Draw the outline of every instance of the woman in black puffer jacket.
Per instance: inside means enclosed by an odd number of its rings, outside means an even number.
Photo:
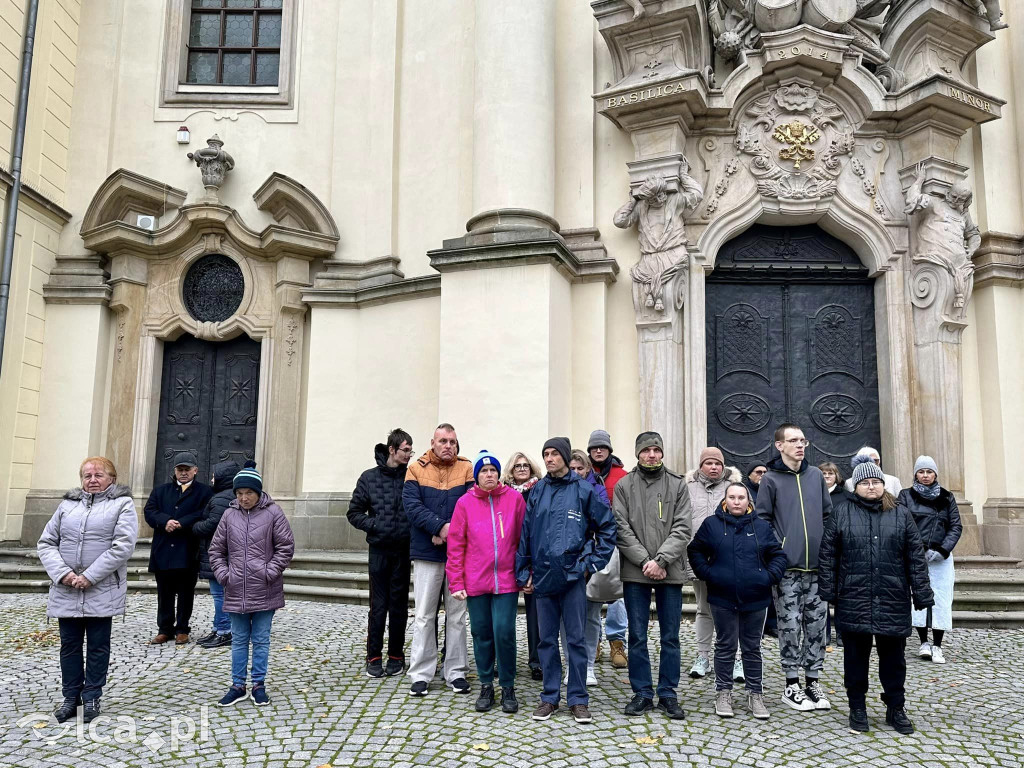
[[[235,498],[232,486],[234,477],[241,469],[237,462],[228,460],[214,465],[212,483],[214,493],[204,509],[200,520],[193,525],[192,533],[198,540],[199,577],[208,579],[210,592],[214,605],[214,616],[212,631],[197,641],[198,645],[205,648],[213,648],[230,646],[232,642],[230,617],[223,610],[224,589],[222,585],[218,583],[210,565],[208,550],[210,542],[224,513]]]
[[[914,727],[904,711],[906,666],[904,655],[906,639],[911,633],[911,601],[918,610],[934,604],[921,538],[909,512],[884,491],[885,476],[875,464],[868,462],[857,466],[853,474],[854,495],[835,506],[825,526],[819,554],[818,589],[821,599],[835,604],[836,624],[844,639],[844,680],[849,702],[851,731],[869,731],[866,706],[870,654],[873,640],[878,652],[882,699],[887,704],[886,723],[902,734],[913,733]]]
[[[935,599],[935,606],[925,611],[914,611],[912,619],[920,639],[919,657],[943,664],[945,660],[941,646],[944,633],[952,629],[952,606],[955,575],[952,553],[962,533],[962,524],[954,494],[939,485],[937,465],[930,456],[919,456],[915,464],[915,475],[912,487],[902,490],[897,503],[907,508],[917,525],[926,553],[930,580]],[[932,628],[933,642],[928,644],[928,627]]]

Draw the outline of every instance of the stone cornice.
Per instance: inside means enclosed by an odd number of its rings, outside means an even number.
[[[22,181],[20,194],[64,222],[70,221],[72,217],[71,213],[23,181]],[[9,190],[13,187],[14,178],[6,169],[0,166],[0,182]]]
[[[43,287],[44,301],[49,304],[108,304],[112,295],[112,289],[107,280],[107,273],[101,266],[101,258],[96,253],[79,256],[57,256],[55,265]]]
[[[163,215],[167,209],[180,207],[186,199],[186,193],[171,186],[126,169],[120,168],[109,175],[96,191],[83,218],[80,232],[84,233],[107,223],[123,220],[131,209],[141,213],[156,216]]]
[[[310,258],[328,257],[336,251],[338,236],[306,231],[278,224],[270,225],[258,233],[247,227],[234,209],[220,204],[202,203],[181,207],[173,221],[153,232],[119,221],[111,221],[81,232],[86,247],[101,253],[114,253],[122,251],[149,258],[162,258],[177,252],[191,244],[207,232],[223,232],[230,236],[240,249],[255,257],[273,260],[285,255]]]
[[[992,285],[1008,285],[1016,287],[1024,287],[1024,236],[1020,236],[997,232],[986,231],[982,236],[982,243],[974,255],[973,260],[975,267],[975,289]]]
[[[570,230],[573,244],[557,232],[544,228],[524,228],[507,231],[471,232],[461,238],[445,240],[443,248],[428,251],[431,265],[440,273],[487,268],[519,266],[534,264],[551,264],[571,282],[588,282],[594,280],[614,281],[618,266],[614,259],[607,259],[603,245],[596,241],[599,233],[596,229]]]
[[[324,261],[325,269],[316,276],[313,287],[302,291],[301,300],[311,307],[331,307],[355,309],[373,305],[440,295],[441,275],[429,275],[406,279],[398,268],[399,260],[391,255],[365,262],[331,259]]]

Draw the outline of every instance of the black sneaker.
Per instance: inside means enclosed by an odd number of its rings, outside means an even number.
[[[405,668],[405,662],[404,658],[398,657],[399,658],[389,656],[384,672],[386,676],[396,676],[404,674]]]
[[[501,708],[503,712],[511,714],[518,712],[519,704],[516,697],[515,690],[513,687],[501,688]]]
[[[232,642],[232,636],[230,632],[225,634],[217,634],[209,641],[199,643],[200,646],[207,649],[217,648],[231,646]]]
[[[476,712],[485,712],[490,710],[494,704],[494,690],[493,685],[482,685],[477,699],[475,705]]]
[[[81,703],[81,699],[71,698],[65,698],[62,703],[52,714],[58,723],[63,723],[75,717],[78,707]]]
[[[248,698],[246,687],[244,685],[240,686],[232,685],[227,692],[218,702],[218,706],[223,707],[232,706],[245,699]]]
[[[424,681],[418,681],[413,683],[410,689],[410,695],[420,697],[425,697],[428,693],[428,683]]]
[[[543,681],[543,674],[541,668],[531,668],[530,671],[531,679],[535,681]]]
[[[658,698],[657,708],[665,713],[669,719],[682,720],[686,718],[686,713],[680,706],[677,699],[671,698]]]
[[[450,682],[449,685],[453,691],[459,694],[469,694],[471,689],[465,678],[458,678]]]
[[[373,678],[382,678],[385,674],[381,658],[377,657],[368,661],[366,664],[366,676]]]
[[[84,702],[83,715],[83,722],[87,724],[99,716],[101,712],[100,700],[98,699],[89,700]],[[911,733],[913,729],[911,725]]]
[[[644,697],[638,694],[634,696],[630,702],[624,707],[624,714],[628,716],[638,716],[654,709],[654,704],[652,699]]]
[[[900,734],[907,735],[914,733],[915,729],[913,724],[902,707],[897,708],[893,707],[887,707],[886,718],[885,722]],[[88,701],[85,706],[88,707]]]
[[[216,630],[211,630],[208,634],[198,639],[196,642],[199,645],[203,645],[213,640],[217,635]]]
[[[256,706],[264,706],[270,704],[270,698],[267,693],[263,683],[253,685],[251,696],[253,701]]]
[[[813,678],[808,680],[804,690],[804,693],[807,700],[814,704],[814,708],[820,710],[826,710],[831,709],[831,705],[825,694],[825,692],[820,683],[817,679]]]
[[[860,708],[850,710],[849,721],[849,725],[851,732],[858,733],[865,733],[870,731],[870,727],[866,709]]]

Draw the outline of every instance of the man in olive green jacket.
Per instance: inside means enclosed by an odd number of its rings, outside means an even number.
[[[685,480],[663,466],[663,440],[657,432],[642,432],[636,440],[637,466],[617,484],[613,502],[613,511],[616,521],[623,593],[628,619],[628,673],[634,697],[624,710],[626,715],[640,715],[654,708],[654,694],[647,640],[652,590],[655,598],[661,637],[661,653],[658,686],[658,707],[673,719],[684,719],[685,713],[679,706],[676,691],[680,675],[680,655],[679,632],[682,602],[682,585],[687,580],[686,549],[691,537],[691,516],[689,496]]]

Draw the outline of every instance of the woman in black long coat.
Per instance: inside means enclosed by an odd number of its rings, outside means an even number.
[[[911,604],[919,610],[934,605],[924,552],[917,526],[909,512],[884,490],[885,477],[875,464],[868,462],[857,466],[853,473],[854,494],[834,507],[824,530],[819,556],[818,589],[821,598],[835,605],[836,624],[844,639],[844,680],[850,707],[849,723],[852,731],[865,732],[870,729],[866,709],[870,655],[872,644],[877,648],[883,701],[887,704],[886,723],[902,734],[914,733],[914,726],[905,712],[906,639],[911,633]]]

